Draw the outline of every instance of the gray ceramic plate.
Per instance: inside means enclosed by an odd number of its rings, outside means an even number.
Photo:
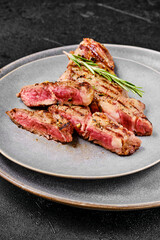
[[[121,157],[108,151],[98,146],[78,138],[76,147],[74,147],[70,144],[63,145],[54,141],[49,141],[44,138],[18,128],[11,121],[5,113],[6,111],[15,107],[22,108],[26,108],[20,99],[16,98],[16,93],[18,93],[22,86],[39,82],[48,81],[56,81],[61,74],[65,71],[68,60],[65,55],[59,55],[57,56],[52,56],[39,59],[26,64],[12,71],[1,79],[0,84],[0,105],[1,109],[0,124],[0,133],[1,137],[0,144],[0,149],[2,154],[11,160],[23,166],[36,171],[47,174],[64,177],[73,178],[95,179],[102,178],[108,178],[126,175],[140,171],[153,165],[160,161],[160,150],[159,146],[160,136],[159,134],[160,130],[159,124],[157,120],[160,118],[160,113],[158,109],[160,102],[159,96],[160,82],[159,80],[160,76],[158,72],[144,65],[131,60],[117,57],[113,57],[116,65],[116,72],[121,78],[129,80],[139,86],[142,86],[145,92],[143,99],[143,101],[146,105],[146,114],[153,124],[154,130],[152,137],[142,137],[142,145],[140,149],[131,156]]]
[[[0,156],[0,176],[1,176],[8,181],[24,190],[45,198],[62,203],[74,206],[95,209],[101,209],[105,210],[109,209],[116,210],[140,209],[160,206],[160,180],[159,176],[160,166],[159,164],[151,168],[132,175],[112,179],[94,180],[84,180],[59,178],[38,173],[25,168],[18,165],[1,155]],[[160,53],[152,50],[134,47],[113,45],[107,45],[110,51],[113,56],[120,56],[134,60],[138,59],[138,62],[153,67],[160,72]],[[75,45],[62,48],[57,48],[34,54],[19,60],[1,69],[0,76],[1,78],[12,70],[26,63],[43,57],[47,57],[53,55],[61,54],[63,49],[64,49],[69,51],[76,47]]]

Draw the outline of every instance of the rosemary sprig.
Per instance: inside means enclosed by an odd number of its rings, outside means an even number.
[[[64,51],[64,52],[69,58],[71,60],[74,62],[81,68],[82,65],[86,67],[91,73],[95,75],[95,73],[96,73],[102,76],[111,82],[113,81],[119,85],[120,86],[127,91],[131,91],[136,94],[138,94],[141,98],[143,95],[144,91],[142,91],[142,87],[138,87],[135,85],[129,82],[117,77],[116,75],[110,73],[104,69],[98,67],[98,65],[91,60],[89,60],[78,55],[79,56],[72,54],[68,53]]]

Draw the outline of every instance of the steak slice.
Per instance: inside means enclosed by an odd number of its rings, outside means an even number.
[[[70,121],[79,135],[104,147],[104,148],[116,153],[119,155],[129,155],[135,152],[135,150],[139,148],[141,144],[141,140],[140,140],[130,131],[129,131],[121,125],[109,119],[105,113],[101,113],[97,112],[92,115],[88,107],[72,106],[61,106],[53,105],[48,108],[49,112],[53,113],[57,113],[66,118]]]
[[[50,113],[56,113],[60,115],[65,118],[71,122],[74,128],[80,136],[84,136],[85,138],[85,131],[87,124],[88,121],[91,117],[91,113],[89,107],[75,106],[61,106],[53,105],[48,108],[48,109]]]
[[[57,114],[56,113],[52,114],[46,111],[42,110],[30,111],[23,109],[22,109],[15,108],[11,110],[6,112],[13,122],[19,126],[17,127],[21,127],[33,133],[44,136],[45,137],[50,140],[54,140],[59,141],[63,143],[72,141],[72,138],[73,128],[69,121]]]
[[[31,85],[25,86],[21,89],[20,93],[17,94],[17,97],[21,97],[21,98],[25,105],[29,107],[33,107],[49,105],[56,104],[56,103],[63,104],[67,104],[82,105],[87,106],[92,102],[93,98],[94,92],[90,84],[86,82],[81,82],[81,83],[74,81],[67,81],[63,82],[55,82],[57,83],[50,82],[46,82],[38,84]]]
[[[106,48],[101,44],[97,42],[92,39],[86,38],[85,37],[73,54],[78,55],[82,56],[80,57],[85,57],[86,59],[94,61],[99,67],[104,69],[112,74],[116,74],[114,72],[114,61],[107,48]],[[84,79],[97,89],[97,90],[101,92],[106,93],[106,90],[112,90],[110,91],[116,94],[121,94],[128,97],[128,93],[117,84],[113,82],[108,81],[98,74],[93,75],[88,69],[83,66],[82,65],[81,70],[74,62],[70,60],[65,74],[64,78],[69,79],[71,79],[66,75],[72,76],[72,78],[74,74],[74,79],[76,79],[80,77],[83,82],[83,78]],[[61,79],[64,77],[60,78]]]
[[[139,148],[141,144],[141,140],[136,137],[131,131],[129,131],[121,125],[109,119],[105,113],[100,113],[96,112],[98,113],[94,113],[88,122],[86,129],[86,136],[88,140],[100,145],[109,150],[118,154],[119,155],[128,155],[132,154]]]
[[[140,111],[136,105],[134,103],[134,99],[120,97],[115,100],[111,98],[108,96],[99,96],[98,94],[97,98],[98,100],[98,104],[101,110],[102,111],[106,113],[109,118],[117,122],[125,127],[129,130],[134,132],[136,135],[143,136],[147,136],[151,135],[153,130],[151,122],[149,121],[142,111],[143,110]]]
[[[84,58],[95,61],[99,66],[99,67],[104,68],[110,72],[113,72],[114,70],[114,62],[112,57],[107,48],[103,45],[98,42],[97,42],[92,39],[88,38],[84,38],[82,42],[80,43],[79,47],[75,50],[74,54],[77,55],[83,56]]]

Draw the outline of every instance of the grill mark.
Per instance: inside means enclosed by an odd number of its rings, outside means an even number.
[[[126,105],[124,105],[121,101],[121,99],[117,99],[117,97],[121,92],[119,91],[119,87],[115,85],[114,85],[111,83],[104,80],[100,79],[100,87],[101,87],[107,90],[107,92],[100,90],[96,89],[95,91],[98,93],[103,93],[107,96],[108,96],[113,99],[117,100],[122,106],[126,108],[133,113],[134,111],[130,109],[130,107]],[[129,104],[133,107],[137,114],[139,114],[142,112],[135,106],[136,105],[132,102],[127,103]],[[87,82],[91,84],[92,85],[90,80],[87,78],[85,78]],[[78,75],[77,72],[77,68],[75,72],[74,70],[74,74],[77,75]],[[105,84],[106,85],[101,84],[103,81]],[[97,83],[97,88],[99,87]],[[85,75],[82,76],[85,77]],[[115,97],[114,95],[115,93]],[[95,80],[96,82],[96,79]]]
[[[106,59],[101,57],[96,51],[96,47],[97,48],[94,44],[91,44],[89,47],[92,53],[92,54],[96,56],[96,61],[99,60],[100,62],[100,63],[104,64],[104,67],[108,70],[114,70],[114,65],[112,64],[111,66],[109,60],[107,59],[106,61]],[[98,46],[102,49],[100,45]],[[106,51],[105,52],[106,54]],[[108,57],[108,54],[107,55]]]
[[[90,50],[89,47],[82,44],[81,43],[79,47],[81,50],[85,50],[85,52],[88,52]],[[84,57],[84,56],[83,55],[83,57]]]
[[[110,80],[105,79],[105,80],[100,76],[97,74],[95,76],[95,80],[98,79],[98,82],[102,87],[111,89],[111,90],[116,92],[117,90],[120,94],[122,91],[122,89],[117,85],[116,84],[116,83],[108,81]]]
[[[72,110],[77,113],[81,116],[83,117],[87,115],[83,113],[82,112],[77,110],[77,109],[71,107]],[[67,108],[67,110],[70,110],[70,108]]]
[[[100,60],[100,62],[105,62],[103,58],[96,52],[96,48],[97,48],[94,44],[90,44],[92,45],[89,45],[89,49],[90,49],[93,55],[95,55],[98,60]]]
[[[101,130],[99,131],[102,131],[104,129],[108,131],[110,134],[111,132],[111,136],[113,134],[117,137],[122,139],[124,137],[123,134],[120,133],[115,131],[114,130],[112,127],[113,126],[106,126],[101,124],[103,123],[98,122],[96,125],[97,128]],[[108,124],[110,124],[109,121]],[[127,135],[129,136],[128,133]],[[119,126],[118,127],[119,129]]]
[[[99,96],[100,100],[104,101],[104,97],[106,98],[105,100],[112,105],[114,105],[113,102],[114,101],[116,101],[118,104],[118,108],[119,108],[127,114],[132,115],[130,116],[135,116],[144,117],[145,115],[137,109],[136,110],[135,108],[136,112],[128,106],[126,104],[122,103],[120,99],[111,97],[109,95],[107,96]]]
[[[120,99],[117,99],[117,102],[121,105],[127,110],[129,110],[129,114],[130,112],[133,116],[137,116],[137,115],[142,117],[145,115],[141,112],[136,108],[129,102],[129,104],[135,109],[130,108],[130,106],[127,106],[127,104],[122,103]]]
[[[131,105],[136,111],[141,112],[134,104],[131,103],[133,102],[130,103]]]
[[[100,79],[104,84],[102,86],[105,86],[106,84],[109,85],[110,87],[116,90],[120,93],[122,92],[122,88],[121,88],[115,82],[111,82],[109,80],[106,79],[106,80]],[[105,84],[105,85],[104,85]]]
[[[70,122],[68,122],[62,125],[64,126],[60,127],[59,126],[59,130],[63,130],[65,128],[69,125],[70,125]]]
[[[81,76],[79,73],[80,71],[85,72],[83,73],[88,74],[88,72],[91,74],[87,68],[82,66],[81,65],[81,70],[80,69],[76,64],[74,65],[72,67],[72,65],[68,67],[68,69],[73,75],[73,73]],[[86,75],[82,74],[83,75],[85,76]]]
[[[99,89],[93,90],[98,94],[99,98],[100,93],[101,93],[105,94],[106,100],[116,100],[119,104],[118,108],[119,106],[125,112],[130,115],[131,114],[133,116],[138,115],[142,116],[142,113],[133,105],[135,104],[131,104],[131,102],[127,103],[129,104],[134,108],[132,109],[121,101],[121,99],[118,99],[118,95],[120,95],[120,91],[119,93],[118,88],[115,84],[113,88],[113,85],[111,83],[104,80],[100,79],[101,84],[103,82],[105,82],[105,85],[101,85],[99,86],[107,90],[106,91],[98,90]],[[74,76],[75,78],[79,77],[79,74],[77,73],[79,69],[77,68],[73,70],[72,71],[73,76],[72,77],[73,81],[75,81]],[[89,83],[93,86],[91,80],[90,81],[87,77],[86,79],[84,74],[83,76],[85,79],[85,81]],[[98,100],[96,96],[97,102]],[[81,114],[79,111],[78,114],[79,112],[81,116]],[[96,81],[96,80],[97,79],[93,80]],[[98,87],[98,86],[99,85],[95,86]],[[88,72],[87,70],[86,72]]]
[[[134,102],[131,101],[130,103],[132,107],[133,106],[138,112],[141,112],[144,113],[138,109],[134,103]]]
[[[83,112],[76,110],[78,109],[71,107],[73,106],[69,107],[65,106],[65,108],[61,109],[57,108],[56,111],[57,112],[66,112],[67,115],[67,113],[72,115],[72,112],[74,112],[78,114],[78,115],[82,117],[86,116],[86,114],[82,113]]]
[[[116,96],[119,95],[119,94],[112,89],[106,86],[102,85],[103,88],[107,89],[107,92],[102,92],[100,89],[99,92],[97,88],[96,90],[97,92],[102,93],[104,93],[107,97],[107,95],[111,96],[111,93],[115,94]],[[113,97],[112,96],[112,98],[113,98]]]
[[[112,70],[114,70],[114,65],[113,60],[108,50],[101,44],[97,42],[95,43],[97,44],[95,44],[88,39],[86,38],[84,39],[84,43],[81,43],[79,49],[80,47],[80,49],[85,51],[85,53],[90,51],[87,50],[90,50],[92,54],[96,57],[96,61],[98,60],[102,63],[104,63],[105,67],[107,67]],[[104,51],[104,55],[106,55],[106,58],[101,57],[96,50],[97,50],[97,46],[103,53]],[[87,46],[85,45],[86,43],[87,45]]]
[[[107,89],[107,93],[105,91],[105,90],[102,92],[103,91],[99,89],[99,90],[97,89],[97,92],[104,93],[104,94],[109,94],[108,92],[109,90],[111,94],[112,93],[116,95],[120,95],[122,93],[122,89],[119,88],[116,84],[112,84],[112,83],[106,80],[99,79],[96,74],[94,77],[96,79],[93,79],[93,81],[88,78],[85,77],[85,75],[82,77],[85,78],[86,83],[87,82],[93,86],[93,85],[97,87],[98,88],[99,87],[103,87],[101,88]],[[81,74],[79,77],[79,73],[78,75],[77,71],[73,71],[72,74],[72,78],[75,82],[75,77],[77,81],[80,77],[81,79]],[[99,82],[98,84],[96,81],[97,81],[97,78]],[[95,84],[94,82],[95,82],[96,82]]]
[[[95,84],[94,86],[98,89],[95,90],[100,93],[104,93],[105,95],[109,95],[109,93],[116,94],[114,95],[119,95],[120,94],[119,90],[117,93],[116,89],[112,88],[110,88],[110,86],[105,85],[101,85],[99,86]],[[105,89],[107,90],[105,91],[106,90],[103,91],[100,89],[97,88],[101,87]]]
[[[116,134],[120,134],[123,138],[123,135],[120,133],[114,130],[118,129],[124,133],[128,135],[129,135],[127,130],[123,128],[121,128],[119,124],[116,123],[118,122],[115,122],[109,119],[105,114],[101,113],[95,113],[94,115],[94,119],[92,119],[94,122],[98,122],[101,129],[102,128],[106,129]],[[105,125],[103,125],[102,119],[106,124],[107,122],[107,126]],[[123,131],[124,130],[126,131]]]

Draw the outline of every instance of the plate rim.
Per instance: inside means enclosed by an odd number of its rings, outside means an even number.
[[[56,173],[47,171],[33,167],[24,163],[22,163],[17,160],[11,156],[10,156],[0,148],[0,153],[8,159],[17,164],[23,167],[31,170],[37,172],[48,175],[58,177],[72,179],[94,180],[99,179],[105,179],[116,178],[129,175],[134,174],[147,169],[159,163],[160,162],[160,158],[152,163],[141,168],[126,172],[123,172],[119,174],[98,176],[89,176],[73,175],[60,173]],[[22,65],[18,67],[17,67],[6,74],[2,77],[1,76],[0,81],[4,79],[5,77],[9,75],[13,72],[17,71],[19,69],[23,68],[24,66],[32,64],[32,63],[42,61],[46,59],[59,57],[63,57],[65,55],[63,54],[57,54],[59,55],[43,57],[36,60],[35,60],[25,63]],[[117,59],[121,59],[138,64],[152,70],[153,71],[160,75],[160,72],[144,64],[142,64],[134,60],[127,59],[127,58],[116,57],[112,56]],[[62,48],[61,46],[60,48]]]
[[[52,48],[44,50],[27,55],[16,60],[6,65],[1,68],[0,69],[0,76],[2,75],[6,75],[5,72],[6,71],[11,71],[8,69],[11,69],[13,65],[20,64],[21,60],[23,62],[24,60],[24,63],[22,63],[23,66],[25,62],[25,60],[30,59],[34,59],[28,62],[35,61],[33,60],[38,58],[37,57],[42,55],[45,54],[49,54],[56,51],[60,51],[64,48],[66,49],[71,47],[75,48],[79,45],[77,44],[73,44],[71,45],[66,45],[59,47]],[[128,49],[130,48],[134,50],[134,49],[146,51],[148,53],[152,53],[160,55],[160,52],[156,50],[132,45],[115,44],[105,43],[101,43],[108,47],[129,48]],[[55,54],[55,56],[58,55],[62,55],[60,54]],[[1,80],[1,76],[0,78]]]
[[[155,208],[160,206],[160,201],[150,202],[143,204],[145,203],[133,204],[96,204],[85,202],[86,203],[83,202],[72,200],[67,199],[55,196],[55,195],[47,193],[48,192],[41,191],[37,189],[26,184],[21,183],[18,179],[15,180],[10,176],[4,172],[0,169],[1,176],[6,180],[15,186],[21,189],[22,190],[26,191],[39,197],[42,197],[48,200],[53,201],[57,203],[60,203],[65,205],[69,205],[69,206],[81,208],[93,210],[104,210],[119,211],[124,210],[122,211],[133,210],[137,210],[144,209]]]
[[[101,207],[103,208],[100,208],[98,204],[95,206],[91,206],[93,205],[92,203],[89,207],[87,204],[87,203],[79,205],[80,204],[74,201],[74,203],[69,201],[63,201],[62,199],[58,198],[54,198],[53,193],[50,197],[46,195],[48,194],[47,193],[38,191],[38,189],[32,187],[26,184],[21,181],[17,180],[17,179],[15,176],[14,178],[9,174],[0,168],[0,176],[12,184],[30,193],[56,202],[68,205],[75,207],[85,208],[89,209],[102,210],[119,210],[117,211],[124,210],[131,210],[146,209],[150,208],[159,207],[160,205],[160,201],[155,201],[138,204],[128,204],[120,205],[106,204]],[[5,75],[3,72],[3,69],[7,70],[9,74],[11,66],[17,63],[21,64],[20,63],[22,59],[26,59],[26,57],[23,57],[7,65],[0,69],[0,76]],[[150,49],[138,47],[135,47],[142,50],[147,50],[148,54],[152,52],[160,55],[160,52]],[[40,52],[27,55],[29,56],[35,55],[34,56],[39,53],[48,51],[49,50],[45,50]],[[116,46],[123,47],[123,46],[126,47],[126,45],[119,45],[115,44]],[[63,47],[59,47],[57,48],[53,48],[56,50]],[[77,46],[75,45],[70,45],[67,47],[72,46]],[[127,46],[130,47],[134,48],[134,46]],[[114,44],[110,44],[113,45],[114,47]],[[54,49],[49,49],[52,50]]]

